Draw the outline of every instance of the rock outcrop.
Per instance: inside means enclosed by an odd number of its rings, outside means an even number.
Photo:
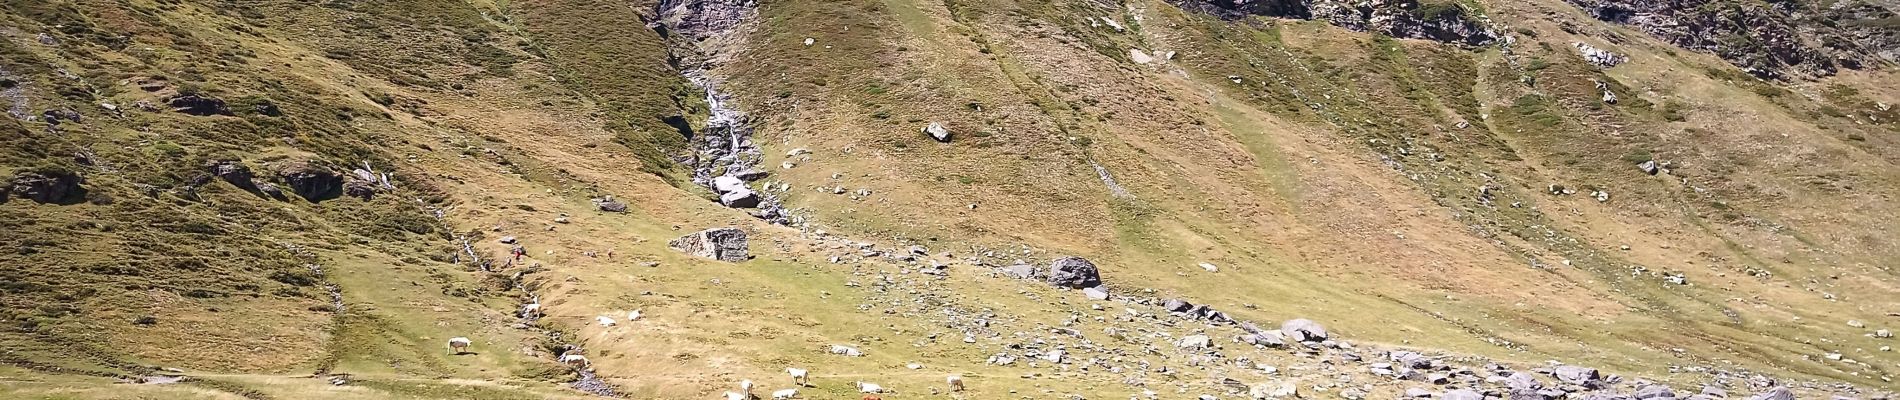
[[[1204,12],[1230,19],[1251,15],[1323,21],[1352,30],[1383,33],[1395,37],[1420,39],[1474,46],[1487,45],[1497,41],[1502,36],[1461,5],[1453,4],[1421,6],[1419,2],[1403,0],[1177,0],[1176,4],[1182,8]]]
[[[83,186],[85,179],[76,173],[66,171],[38,170],[16,172],[9,182],[9,186],[0,191],[0,201],[5,201],[10,195],[44,204],[70,205],[84,202],[87,191]]]
[[[1614,67],[1628,61],[1627,56],[1595,47],[1583,42],[1576,42],[1572,45],[1577,48],[1580,54],[1585,60],[1598,67],[1606,69]]]
[[[748,253],[749,245],[746,232],[740,229],[731,227],[723,227],[704,230],[680,237],[669,242],[669,247],[686,253],[690,255],[723,261],[734,262],[744,261],[750,258]]]
[[[313,203],[338,198],[343,194],[344,178],[337,173],[326,167],[310,162],[298,162],[285,165],[278,169],[278,175],[293,193]]]
[[[199,116],[224,115],[233,115],[225,101],[214,97],[196,94],[181,94],[165,99],[165,102],[176,112]]]
[[[245,191],[256,193],[261,193],[252,171],[239,160],[222,160],[208,163],[206,168],[212,175]]]
[[[694,152],[675,160],[691,168],[695,183],[713,190],[722,205],[733,208],[756,208],[755,217],[777,224],[788,224],[792,221],[776,194],[752,189],[745,182],[765,178],[765,173],[757,165],[763,157],[759,147],[753,140],[753,122],[745,113],[731,106],[731,95],[719,89],[721,78],[709,72],[727,60],[743,38],[741,27],[756,15],[758,5],[755,0],[666,0],[658,3],[649,17],[650,26],[666,38],[669,48],[678,60],[682,76],[703,91],[708,114],[703,128],[695,130],[677,123],[683,133],[696,134],[690,137]]]
[[[1722,0],[1567,0],[1600,20],[1629,25],[1683,48],[1713,53],[1755,76],[1767,79],[1826,76],[1836,73],[1839,67],[1862,68],[1871,63],[1891,63],[1900,50],[1900,28],[1872,22],[1895,18],[1893,10],[1863,1],[1827,2],[1796,0],[1761,2]]]

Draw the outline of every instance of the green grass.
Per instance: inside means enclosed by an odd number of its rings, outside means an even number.
[[[626,22],[640,20],[634,9],[626,5],[572,0],[520,3],[515,11],[523,32],[533,40],[535,51],[547,55],[567,87],[594,100],[609,114],[608,127],[618,135],[618,141],[636,153],[643,171],[676,180],[680,171],[668,157],[684,149],[687,144],[685,134],[669,122],[668,118],[681,118],[695,125],[702,124],[707,112],[701,94],[689,85],[667,62],[664,41],[653,31],[640,24]]]

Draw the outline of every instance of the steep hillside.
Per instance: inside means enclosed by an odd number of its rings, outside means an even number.
[[[1762,396],[1889,398],[1900,362],[1889,330],[1900,327],[1900,202],[1900,91],[1893,69],[1893,3],[1877,1],[1255,1],[1149,0],[531,1],[21,0],[0,2],[0,95],[7,104],[0,164],[0,344],[0,398],[715,398],[751,379],[759,396],[793,385],[785,368],[811,369],[800,398],[858,398],[856,381],[893,389],[885,398],[1359,398],[1555,399]],[[676,237],[732,226],[749,238],[748,257],[709,260],[680,250]],[[1074,255],[1099,269],[1100,286],[1072,273]],[[474,342],[466,353],[446,347],[451,336]]]

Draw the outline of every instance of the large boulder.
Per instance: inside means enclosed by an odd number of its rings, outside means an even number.
[[[372,172],[362,169],[355,169],[351,174],[346,177],[343,189],[345,195],[360,198],[364,200],[370,200],[378,191],[380,187],[378,179]]]
[[[1099,272],[1096,266],[1085,259],[1078,257],[1064,257],[1052,261],[1045,276],[1045,281],[1054,286],[1078,289],[1099,286],[1102,282],[1099,276]]]
[[[246,191],[257,192],[258,189],[253,172],[239,160],[222,160],[208,163],[205,168],[214,176]]]
[[[712,188],[719,196],[719,202],[723,205],[733,208],[757,208],[761,202],[761,198],[759,194],[748,187],[742,178],[730,175],[723,175],[712,179]]]
[[[747,189],[746,182],[738,177],[727,175],[723,175],[712,179],[712,189],[717,193],[723,194],[734,191]]]
[[[597,204],[598,207],[601,211],[618,213],[627,211],[628,207],[626,204],[618,201],[610,200],[604,200]]]
[[[749,247],[746,232],[737,228],[729,227],[709,229],[680,237],[669,242],[669,247],[695,256],[731,262],[739,262],[749,259],[748,251]]]
[[[747,168],[740,170],[727,174],[743,181],[757,181],[765,178],[769,176],[770,172],[757,168]]]
[[[278,169],[278,175],[293,193],[311,202],[319,202],[340,197],[343,192],[344,179],[336,172],[326,167],[310,162],[299,162],[286,165]]]
[[[1777,386],[1766,391],[1751,397],[1750,400],[1795,400],[1793,393],[1786,387]]]
[[[44,169],[35,171],[17,171],[10,181],[10,187],[0,190],[38,203],[66,205],[75,204],[84,201],[87,190],[82,186],[85,181],[83,177],[74,172],[59,170]],[[0,200],[4,200],[6,196],[0,193]]]
[[[1514,391],[1512,392],[1525,391],[1532,392],[1543,388],[1543,384],[1536,379],[1532,374],[1524,372],[1515,372],[1506,378],[1505,385]]]
[[[1553,371],[1553,375],[1558,379],[1566,383],[1585,386],[1591,386],[1599,382],[1601,378],[1599,371],[1593,368],[1570,365],[1559,365]]]
[[[1181,299],[1169,299],[1164,302],[1163,308],[1169,312],[1185,312],[1193,308],[1193,304]]]
[[[181,94],[166,99],[165,102],[176,112],[199,116],[224,115],[233,115],[224,101],[218,98],[197,94]]]
[[[949,142],[951,139],[951,133],[942,123],[932,122],[921,130],[935,140],[941,142]]]
[[[1389,354],[1389,359],[1393,361],[1399,365],[1414,369],[1429,369],[1432,365],[1432,359],[1416,352],[1406,351],[1394,351]]]
[[[1284,322],[1281,327],[1281,332],[1287,337],[1297,342],[1317,342],[1326,340],[1328,337],[1328,333],[1324,327],[1313,321],[1306,319],[1292,319]]]
[[[757,193],[749,189],[741,188],[735,190],[726,192],[720,195],[720,203],[726,207],[735,208],[755,208],[759,206],[761,202],[760,197]]]
[[[1038,272],[1037,268],[1031,265],[1023,264],[1017,264],[1000,268],[1001,272],[1009,276],[1021,279],[1033,279],[1038,276]]]
[[[1204,349],[1212,347],[1212,342],[1211,338],[1205,335],[1196,334],[1185,337],[1177,343],[1178,347],[1186,349]]]
[[[1441,397],[1442,400],[1483,400],[1485,396],[1475,391],[1467,389],[1456,389],[1445,392]]]
[[[1639,388],[1632,396],[1636,400],[1658,399],[1672,399],[1678,397],[1669,386],[1658,384],[1652,384]]]

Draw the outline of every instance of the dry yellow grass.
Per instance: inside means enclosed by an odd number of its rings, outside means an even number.
[[[788,205],[811,212],[814,227],[894,249],[914,241],[964,257],[974,248],[1034,247],[1030,260],[1070,254],[1094,259],[1117,292],[1187,297],[1249,320],[1316,319],[1354,342],[1444,350],[1525,363],[1553,359],[1668,379],[1671,364],[1716,364],[1878,385],[1897,360],[1865,332],[1894,322],[1894,217],[1893,130],[1806,115],[1828,100],[1763,95],[1754,85],[1708,72],[1728,68],[1712,57],[1672,49],[1617,27],[1632,62],[1604,73],[1650,104],[1682,103],[1680,122],[1647,108],[1591,108],[1593,73],[1568,51],[1575,37],[1541,15],[1560,1],[1487,4],[1493,18],[1538,32],[1516,45],[1517,57],[1556,65],[1527,73],[1496,51],[1447,50],[1430,43],[1386,40],[1317,23],[1280,21],[1219,22],[1155,1],[1131,1],[1132,10],[1034,2],[881,0],[827,3],[769,2],[738,61],[721,69],[758,123],[772,180],[791,183]],[[525,56],[508,77],[482,76],[451,91],[393,84],[348,63],[327,58],[309,40],[243,40],[275,76],[298,78],[392,116],[372,123],[405,173],[428,176],[453,206],[445,212],[451,233],[475,233],[482,253],[506,254],[501,235],[520,238],[549,316],[539,324],[572,333],[603,378],[638,398],[707,398],[750,378],[767,390],[790,386],[785,367],[812,368],[811,398],[842,398],[859,379],[921,396],[954,372],[972,382],[964,398],[1114,396],[1136,393],[1111,375],[983,364],[1021,332],[1043,333],[1072,317],[1114,317],[1121,305],[1095,310],[1076,293],[1004,278],[959,263],[940,281],[888,263],[829,264],[834,249],[805,232],[761,223],[657,177],[617,126],[620,111],[554,82],[576,76],[547,60]],[[483,274],[434,260],[404,261],[447,245],[433,241],[351,244],[316,251],[353,310],[337,335],[328,316],[266,314],[298,306],[278,304],[165,322],[173,336],[114,329],[106,332],[138,360],[190,360],[187,373],[229,385],[135,385],[37,371],[0,369],[0,398],[232,398],[240,387],[273,398],[551,398],[578,394],[559,387],[542,334],[510,326],[520,293],[493,286]],[[734,264],[692,259],[664,247],[667,239],[715,225],[751,231],[755,260]],[[1005,315],[992,329],[1005,336],[964,345],[961,333],[890,303],[919,298]],[[1796,87],[1799,94],[1844,84],[1877,101],[1896,103],[1891,74],[1869,71]],[[1541,126],[1514,114],[1524,95],[1541,95],[1569,130]],[[1677,164],[1678,176],[1643,177],[1624,157],[1633,148]],[[325,363],[366,383],[341,387],[297,375]],[[1611,190],[1611,202],[1542,193],[1552,183]],[[941,145],[916,132],[927,121],[947,121],[958,137]],[[1178,57],[1140,66],[1116,57],[1130,46]],[[475,355],[443,355],[442,341],[455,335],[475,338]],[[588,199],[609,194],[633,206],[626,214],[598,213]],[[1475,86],[1464,87],[1422,65],[1469,68]],[[1074,20],[1105,15],[1137,29],[1121,34]],[[1478,205],[1475,186],[1494,180],[1502,194],[1496,206]],[[828,344],[860,345],[870,356],[844,359],[822,353]],[[1632,274],[1629,265],[1684,275],[1692,286],[1667,286],[1659,274]],[[1266,363],[1294,363],[1299,355],[1236,349]],[[1132,196],[1114,196],[1090,163],[1102,165]],[[791,169],[776,168],[792,147],[814,151]],[[148,303],[160,312],[194,303],[160,295]],[[1839,351],[1872,367],[1828,363],[1819,355]],[[1445,154],[1447,162],[1425,162],[1393,148]],[[1213,387],[1212,376],[1155,384]],[[1342,118],[1289,102],[1295,92]],[[869,284],[882,275],[910,282],[894,289]],[[371,92],[405,99],[399,105],[372,105]],[[871,190],[862,201],[818,189]],[[1842,129],[1889,135],[1855,143]],[[1538,76],[1538,87],[1518,84],[1519,72]],[[1489,119],[1459,113],[1467,100]],[[592,323],[603,314],[621,321],[612,328]],[[848,11],[854,18],[813,18]]]

